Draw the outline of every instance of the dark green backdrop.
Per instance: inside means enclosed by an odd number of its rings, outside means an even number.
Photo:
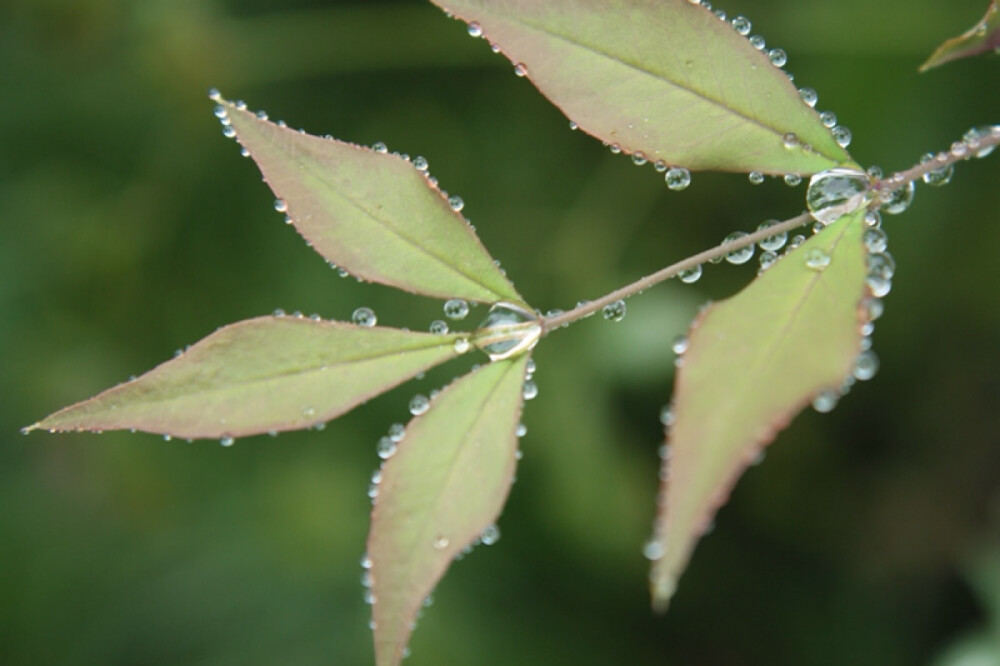
[[[529,302],[548,310],[591,298],[766,219],[798,214],[805,192],[771,181],[756,188],[739,175],[696,174],[689,190],[672,194],[650,166],[640,169],[578,132],[502,59],[427,2],[228,0],[6,0],[0,17],[0,664],[366,664],[372,654],[360,577],[376,439],[403,418],[414,385],[396,390],[319,431],[240,440],[232,449],[126,433],[20,437],[18,428],[158,363],[225,323],[282,308],[344,319],[359,305],[369,305],[386,324],[422,328],[441,311],[433,301],[337,278],[278,216],[255,168],[222,136],[205,93],[211,85],[306,130],[426,156],[444,188],[465,198],[467,214]],[[653,516],[660,406],[669,399],[672,377],[671,343],[703,301],[727,297],[750,279],[753,267],[713,266],[696,286],[667,283],[630,302],[628,317],[617,325],[593,318],[546,341],[537,352],[539,395],[526,409],[525,454],[497,544],[455,565],[415,634],[411,664],[662,664],[810,666],[930,664],[993,622],[988,600],[1000,598],[1000,297],[998,293],[1000,157],[960,165],[954,183],[940,190],[920,186],[912,210],[885,223],[899,270],[874,338],[883,369],[828,415],[803,414],[740,484],[697,553],[667,616],[650,615],[641,547]],[[972,125],[1000,122],[999,62],[995,55],[917,76],[916,68],[938,42],[977,21],[987,1],[849,0],[830,2],[726,0],[725,10],[748,15],[768,41],[789,51],[789,69],[853,130],[855,158],[893,170],[911,165],[925,151],[942,149]]]

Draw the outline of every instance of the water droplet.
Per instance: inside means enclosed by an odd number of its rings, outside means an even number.
[[[765,39],[760,35],[754,35],[749,38],[749,42],[752,47],[758,50],[764,50],[765,46]]]
[[[866,173],[856,169],[838,167],[815,174],[811,177],[806,196],[807,205],[813,218],[825,224],[830,224],[842,216],[856,210],[864,203],[869,191],[870,182]]]
[[[456,212],[460,212],[464,207],[464,201],[460,196],[454,195],[448,198],[448,204],[451,209]]]
[[[678,272],[678,277],[683,283],[690,284],[698,281],[702,275],[702,268],[701,263],[689,269],[685,269]]]
[[[446,301],[443,307],[445,316],[450,319],[455,320],[462,320],[469,314],[469,306],[467,302],[461,299],[451,299]]]
[[[893,257],[887,252],[869,254],[867,258],[868,276],[875,275],[890,281],[894,275],[896,267]]]
[[[672,167],[665,172],[665,181],[668,188],[675,191],[683,190],[689,186],[691,181],[691,175],[687,168],[680,167]]]
[[[805,241],[805,236],[799,234],[792,237],[788,243],[785,249],[786,254],[802,245]]]
[[[882,200],[881,209],[889,214],[895,215],[900,214],[909,208],[913,200],[915,191],[915,183],[912,181],[890,192],[883,193]]]
[[[818,101],[818,94],[813,88],[804,87],[798,90],[800,96],[804,103],[810,107],[814,107]]]
[[[759,273],[762,273],[775,264],[779,256],[774,251],[766,250],[759,255],[759,265],[760,263]]]
[[[208,97],[213,101],[218,102],[222,100],[221,92],[217,88],[213,87],[208,90]]]
[[[463,338],[458,338],[454,341],[453,346],[454,351],[458,354],[463,354],[469,351],[471,347],[471,343],[468,338],[461,337]]]
[[[433,543],[433,547],[438,550],[442,550],[446,548],[450,545],[450,541],[446,536],[440,535],[434,539]]]
[[[932,186],[942,186],[950,182],[954,174],[954,164],[948,164],[935,169],[933,169],[923,174],[922,178],[925,183]],[[935,160],[935,155],[932,153],[926,153],[921,159],[922,164],[930,162]]]
[[[817,412],[824,413],[832,411],[840,398],[837,392],[830,390],[825,390],[817,395],[812,402],[812,406]]]
[[[483,32],[481,25],[474,21],[468,24],[467,31],[469,35],[475,38],[478,38],[482,36]]]
[[[524,77],[528,74],[527,67],[522,63],[517,63],[514,67],[514,72],[516,76],[520,77]]]
[[[610,143],[609,149],[612,154],[619,154],[621,153],[621,149],[620,145],[616,143],[612,143],[611,145]]]
[[[745,36],[749,35],[752,27],[751,21],[744,16],[740,15],[732,19],[731,24],[738,34]]]
[[[413,159],[413,165],[418,171],[425,172],[429,169],[429,164],[426,158],[422,156],[418,156]]]
[[[993,152],[995,146],[990,145],[976,151],[982,140],[987,138],[998,131],[998,126],[980,126],[982,127],[970,128],[963,136],[963,140],[970,149],[975,151],[975,158],[984,158]]]
[[[820,113],[820,119],[823,125],[828,128],[833,128],[837,123],[837,117],[835,113],[831,111],[825,111]]]
[[[441,335],[449,333],[449,328],[447,323],[442,320],[435,320],[430,323],[429,330],[432,334],[437,334]]]
[[[384,142],[375,142],[372,146],[372,148],[375,152],[382,153],[388,153],[388,148]]]
[[[534,359],[529,359],[527,362],[525,371],[527,379],[535,374],[537,368],[536,363]]]
[[[866,381],[872,379],[878,371],[879,365],[879,361],[877,355],[872,350],[867,350],[860,353],[857,358],[852,373],[853,377],[860,381]]]
[[[800,143],[796,134],[790,132],[783,135],[782,139],[783,145],[785,148],[790,150],[799,147]]]
[[[234,437],[227,435],[225,435],[220,438],[219,442],[221,446],[225,447],[229,447],[233,445],[235,441]]]
[[[412,397],[408,406],[410,413],[414,416],[418,416],[427,412],[430,406],[430,400],[425,396],[421,394],[418,394]]]
[[[755,185],[759,185],[763,183],[765,179],[763,173],[756,171],[751,171],[748,175],[748,179],[751,184]]]
[[[367,307],[358,307],[352,314],[352,322],[356,325],[366,327],[374,327],[377,321],[377,318],[373,310]]]
[[[850,145],[852,138],[852,134],[849,128],[842,125],[838,125],[831,129],[831,133],[838,145],[845,148]]]
[[[538,396],[538,388],[536,383],[532,380],[528,380],[524,382],[523,387],[522,393],[524,400],[531,400]]]
[[[892,284],[890,280],[878,275],[868,275],[866,278],[866,283],[872,295],[878,298],[884,298],[891,290]]]
[[[385,460],[391,458],[395,453],[397,449],[397,445],[395,440],[388,436],[383,436],[378,440],[376,448],[377,454],[381,459]]]
[[[491,361],[506,359],[533,349],[541,335],[542,327],[537,315],[515,304],[499,301],[492,306],[473,336],[473,343],[490,357]]]
[[[811,248],[806,252],[805,259],[806,266],[811,269],[818,271],[822,271],[831,264],[831,257],[826,251],[821,248]]]
[[[680,355],[684,354],[687,350],[689,343],[688,336],[681,334],[674,338],[672,345],[672,350],[675,354]]]
[[[516,437],[521,438],[525,436],[527,432],[527,428],[525,424],[519,423],[515,430]]]
[[[487,545],[487,546],[495,544],[500,539],[500,531],[497,525],[493,524],[486,527],[480,535],[479,539],[483,545]]]
[[[605,306],[602,310],[603,317],[607,320],[615,322],[618,322],[623,320],[626,314],[626,302],[620,299]]]
[[[878,211],[870,210],[864,214],[864,223],[867,228],[879,228],[881,225],[881,215]]]
[[[664,549],[661,543],[657,540],[653,539],[646,543],[643,548],[643,556],[650,561],[656,561],[662,558],[664,554]]]
[[[227,125],[223,127],[222,133],[224,137],[232,139],[236,137],[236,130],[231,126]]]
[[[863,237],[863,242],[870,253],[883,253],[887,248],[887,235],[883,230],[875,228],[870,228],[865,230]]]
[[[771,63],[778,68],[783,67],[787,62],[787,54],[782,48],[774,48],[769,51],[768,56]]]
[[[645,156],[641,151],[637,151],[632,155],[632,159],[633,163],[637,166],[641,166],[646,164],[648,160]]]
[[[736,265],[744,264],[752,258],[754,253],[754,247],[753,244],[729,251],[725,256],[725,260],[730,263]],[[728,234],[723,241],[723,245],[738,241],[748,235],[746,232],[739,231]]]
[[[664,173],[667,169],[666,163],[662,160],[656,160],[654,163],[654,170],[660,173]]]
[[[766,237],[758,242],[760,249],[774,252],[780,250],[785,244],[787,240],[787,232],[783,231],[774,235]],[[777,220],[767,220],[759,225],[757,230],[762,231],[779,223]]]
[[[786,174],[783,178],[785,184],[790,187],[795,187],[799,185],[802,181],[801,175],[793,174]]]
[[[669,404],[662,407],[659,414],[659,419],[662,425],[666,427],[672,426],[675,420],[675,416],[671,406]]]
[[[880,318],[884,311],[884,304],[882,300],[878,298],[869,297],[862,300],[862,305],[865,311],[865,315],[869,321],[874,321]]]

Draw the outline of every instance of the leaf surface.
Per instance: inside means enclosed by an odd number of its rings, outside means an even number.
[[[256,318],[225,326],[202,340],[177,357],[162,364],[143,375],[62,410],[34,425],[29,429],[70,430],[133,429],[188,438],[205,437],[220,438],[305,428],[327,421],[427,369],[456,356],[453,345],[458,335],[436,335],[285,316]]]
[[[497,45],[513,63],[522,64],[536,87],[584,131],[631,154],[641,152],[646,158],[692,169],[808,175],[850,161],[848,153],[837,144],[814,110],[805,104],[785,73],[712,11],[682,0],[433,0],[469,23],[476,23],[490,43]],[[784,147],[783,136],[794,133],[801,145],[792,149]]]
[[[487,302],[506,300],[523,304],[523,300],[497,266],[460,212],[454,211],[440,190],[410,162],[400,157],[342,141],[308,135],[274,123],[224,101],[223,106],[242,146],[247,149],[277,197],[283,201],[291,221],[310,245],[326,259],[360,278],[429,296]]]
[[[780,260],[737,295],[707,308],[693,323],[682,367],[678,370],[673,403],[674,420],[667,435],[668,454],[664,457],[654,541],[650,546],[653,562],[651,579],[654,607],[664,609],[697,541],[727,497],[741,472],[792,418],[822,390],[840,388],[850,373],[860,349],[862,319],[858,305],[865,293],[866,253],[862,240],[864,209],[843,217]],[[829,257],[829,266],[819,271],[807,267],[806,260],[818,251]]]
[[[428,412],[411,420],[395,455],[383,465],[381,482],[372,515],[367,554],[370,559],[376,663],[380,666],[399,664],[419,609],[454,558],[496,520],[508,495],[514,472],[517,443],[515,432],[522,408],[522,390],[528,354],[510,360],[493,362],[454,382],[435,398]]]
[[[923,72],[951,61],[981,54],[1000,48],[1000,3],[996,0],[992,0],[983,18],[973,27],[961,35],[947,40],[940,45],[925,63],[920,66],[919,71]]]

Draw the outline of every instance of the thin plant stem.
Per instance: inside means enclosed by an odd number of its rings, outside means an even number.
[[[731,241],[722,243],[698,254],[688,257],[592,301],[583,302],[571,310],[542,318],[543,335],[601,311],[605,306],[630,297],[677,275],[681,272],[722,257],[733,251],[755,244],[768,237],[793,230],[814,220],[808,212],[797,216]],[[872,184],[873,198],[870,208],[877,209],[881,202],[880,195],[885,195],[920,179],[927,173],[976,156],[982,151],[1000,145],[1000,126],[993,126],[988,134],[982,135],[974,147],[967,142],[956,142],[950,150],[937,154],[935,158],[876,182]]]

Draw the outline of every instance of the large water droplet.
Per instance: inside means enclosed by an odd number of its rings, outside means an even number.
[[[871,253],[881,253],[886,251],[887,247],[887,235],[883,230],[876,228],[870,228],[865,230],[863,237],[863,241],[867,249]]]
[[[749,42],[752,47],[758,50],[764,50],[766,45],[765,40],[761,35],[754,35],[749,38]]]
[[[774,48],[769,51],[768,56],[771,63],[778,68],[783,67],[787,62],[787,54],[782,48]]]
[[[875,275],[888,280],[892,279],[895,273],[896,265],[892,256],[887,252],[880,253],[870,253],[867,258],[868,276]]]
[[[805,259],[806,266],[813,270],[822,271],[831,264],[831,257],[826,251],[821,248],[811,248],[806,252]]]
[[[687,168],[680,167],[672,167],[665,172],[665,183],[670,190],[678,191],[686,188],[690,185],[691,179],[691,175]]]
[[[692,268],[682,270],[678,272],[678,278],[685,283],[690,284],[698,281],[702,275],[702,267],[700,263]]]
[[[763,250],[775,252],[781,249],[787,241],[787,232],[783,232],[764,238],[758,242],[759,247]],[[757,230],[762,231],[779,223],[777,220],[767,220],[759,225]]]
[[[798,90],[801,98],[809,107],[814,107],[818,101],[818,95],[814,89],[805,87]]]
[[[358,326],[369,327],[376,326],[377,318],[373,310],[367,307],[358,307],[352,314],[352,322]]]
[[[740,15],[732,19],[731,24],[735,31],[743,36],[749,35],[752,25],[749,19],[744,16]]]
[[[541,335],[542,327],[537,315],[515,304],[499,301],[492,306],[474,334],[472,342],[490,357],[491,361],[506,359],[533,349]]]
[[[852,138],[852,134],[849,128],[842,125],[838,125],[832,128],[831,133],[835,140],[841,147],[845,148],[850,145]]]
[[[443,307],[444,313],[447,318],[454,320],[462,320],[469,314],[469,306],[467,302],[461,299],[451,299],[446,301]]]
[[[856,359],[852,374],[855,379],[862,381],[867,381],[874,377],[878,370],[879,366],[879,361],[877,356],[872,350],[867,350],[860,353]]]
[[[620,299],[605,306],[602,310],[603,317],[607,320],[618,322],[623,320],[626,314],[626,302]]]
[[[759,185],[763,183],[765,178],[762,172],[756,171],[751,171],[748,175],[748,179],[751,184],[755,185]]]
[[[476,38],[481,37],[483,33],[481,25],[474,21],[468,24],[467,30],[469,35]]]
[[[856,169],[837,167],[811,176],[806,196],[806,200],[809,211],[813,218],[825,224],[830,224],[842,216],[856,210],[864,204],[869,191],[870,182],[866,173]]]
[[[500,539],[500,531],[497,525],[493,524],[486,527],[480,535],[479,540],[484,545],[493,545]]]
[[[449,206],[452,210],[456,212],[460,212],[464,207],[464,200],[460,196],[454,195],[448,198],[448,202]]]
[[[384,436],[379,439],[376,448],[378,457],[384,460],[388,459],[394,455],[397,449],[397,445],[395,440],[388,436]]]
[[[823,125],[828,128],[833,128],[837,123],[837,117],[835,113],[831,111],[825,111],[820,113],[820,119]]]
[[[896,189],[891,192],[883,193],[881,207],[882,210],[889,214],[895,215],[900,214],[908,209],[913,200],[915,191],[915,183],[911,181],[905,185]]]
[[[753,257],[755,247],[751,244],[728,252],[725,257],[726,261],[735,265],[740,265],[745,263]],[[731,243],[740,240],[748,235],[746,232],[738,231],[729,234],[724,239],[723,244]]]
[[[412,397],[408,406],[410,413],[414,416],[418,416],[427,412],[430,406],[430,401],[424,394],[418,394]]]

